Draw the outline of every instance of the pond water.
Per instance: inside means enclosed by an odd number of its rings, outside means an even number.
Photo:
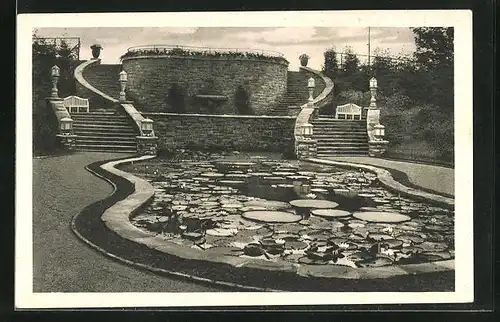
[[[315,164],[256,156],[234,160],[215,155],[208,156],[189,160],[173,159],[161,159],[122,166],[124,170],[148,179],[155,188],[155,196],[152,202],[140,213],[131,219],[132,223],[140,228],[155,232],[165,240],[212,253],[272,260],[280,259],[294,263],[321,265],[342,265],[356,267],[371,267],[442,260],[454,258],[454,211],[402,197],[383,188],[374,174],[357,170],[349,170]]]

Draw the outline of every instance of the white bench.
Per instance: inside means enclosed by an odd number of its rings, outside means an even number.
[[[335,116],[336,119],[348,119],[357,120],[355,119],[361,120],[362,107],[352,103],[348,103],[343,105],[337,106]]]
[[[69,113],[71,114],[74,108],[76,108],[76,113],[80,113],[80,109],[82,108],[87,112],[85,113],[89,113],[89,100],[76,96],[69,96],[65,98],[64,97],[63,104],[65,108],[67,108]]]

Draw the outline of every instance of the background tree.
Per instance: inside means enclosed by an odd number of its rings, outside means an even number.
[[[324,60],[323,73],[328,77],[334,79],[338,74],[339,69],[337,55],[335,48],[327,49],[324,53]]]
[[[359,70],[360,61],[358,57],[356,56],[351,47],[346,47],[343,56],[342,73],[343,71],[344,76],[349,76],[354,74],[358,72]]]
[[[60,77],[58,82],[59,96],[62,97],[75,94],[75,85],[72,71],[74,66],[77,63],[74,51],[64,39],[60,39],[59,43],[38,37],[35,30],[32,36],[32,75],[33,85],[32,94],[33,146],[35,155],[46,154],[54,152],[57,148],[55,135],[58,130],[57,120],[53,111],[48,108],[44,99],[50,95],[52,84],[50,76],[50,70],[54,65],[58,65],[60,69]]]

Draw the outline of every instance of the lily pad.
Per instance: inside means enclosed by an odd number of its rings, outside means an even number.
[[[450,253],[446,251],[442,251],[438,252],[426,252],[419,254],[419,257],[424,258],[429,261],[443,260],[447,260],[451,258],[452,257]]]
[[[378,242],[381,241],[393,239],[393,237],[389,235],[385,234],[375,233],[371,233],[368,235],[368,239]]]
[[[391,212],[355,212],[353,215],[354,217],[365,221],[372,222],[389,223],[398,222],[402,222],[411,220],[411,217],[399,213]]]
[[[204,234],[199,232],[185,232],[181,234],[183,235],[182,236],[187,239],[195,241],[195,240],[199,240],[203,238],[204,236]]]
[[[413,244],[418,244],[424,242],[424,239],[417,235],[403,234],[404,235],[399,235],[398,234],[397,239],[404,241],[402,242],[409,242]]]
[[[392,259],[386,256],[378,256],[373,259],[356,262],[357,265],[361,267],[376,267],[389,266],[393,264],[394,262]]]
[[[330,209],[338,207],[338,203],[331,201],[326,200],[306,199],[298,199],[296,200],[290,201],[290,204],[295,207],[299,208],[320,209]]]
[[[302,217],[293,213],[284,211],[249,211],[242,214],[242,217],[246,219],[253,220],[261,222],[276,223],[288,223],[301,221]]]
[[[306,256],[299,258],[298,261],[300,264],[315,265],[326,265],[328,262],[328,260],[320,259],[313,259]]]
[[[243,252],[245,255],[255,257],[263,255],[265,252],[261,245],[257,244],[249,244],[244,247]]]
[[[382,244],[390,248],[395,248],[399,247],[403,245],[403,242],[401,240],[393,239],[382,240]]]
[[[224,237],[235,236],[238,231],[235,229],[229,228],[231,229],[217,228],[213,228],[215,229],[210,229],[206,230],[206,234],[211,236]]]
[[[421,248],[426,252],[429,252],[442,251],[448,248],[447,244],[442,242],[432,242],[426,241],[418,245]]]
[[[289,204],[285,202],[278,201],[272,200],[252,200],[244,203],[245,208],[246,207],[261,207],[266,209],[267,210],[278,210],[285,209],[289,208]]]
[[[199,175],[202,177],[213,178],[217,178],[224,177],[224,174],[215,172],[206,172]]]
[[[285,249],[289,249],[300,250],[304,249],[308,247],[308,244],[302,241],[294,240],[286,240],[285,245]]]
[[[222,255],[238,256],[243,254],[243,252],[240,248],[234,247],[214,246],[216,247],[211,247],[206,250],[206,252],[215,254]]]

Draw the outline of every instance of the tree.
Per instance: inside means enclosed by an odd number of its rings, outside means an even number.
[[[343,73],[347,76],[352,75],[359,71],[359,67],[360,63],[359,58],[356,56],[351,47],[346,47],[346,48],[343,55],[344,56],[343,60],[342,69]]]
[[[44,38],[38,37],[35,31],[32,35],[32,78],[33,82],[32,97],[33,145],[35,154],[44,154],[54,152],[56,148],[56,134],[58,130],[58,124],[54,112],[48,108],[45,101],[45,97],[49,96],[52,84],[50,76],[50,70],[54,65],[58,65],[60,69],[60,77],[58,82],[59,96],[62,97],[74,94],[75,90],[75,85],[72,70],[72,66],[75,62],[75,58],[72,50],[65,40],[62,38],[59,44]]]
[[[338,64],[337,53],[335,49],[336,48],[332,48],[327,50],[324,52],[324,61],[323,72],[326,76],[330,78],[334,78],[337,76],[339,67]]]
[[[411,28],[415,36],[416,51],[414,56],[420,69],[427,74],[427,87],[429,91],[427,96],[430,102],[438,106],[449,115],[453,115],[454,81],[454,75],[453,71],[454,65],[454,52],[453,48],[454,32],[454,28],[423,27],[425,28]]]
[[[453,60],[454,52],[453,48],[454,34],[454,29],[450,27],[446,28],[436,27],[424,27],[420,28],[412,28],[414,35],[416,47],[416,51],[414,55],[418,62],[425,68],[434,68],[439,67],[452,68],[454,59]]]

